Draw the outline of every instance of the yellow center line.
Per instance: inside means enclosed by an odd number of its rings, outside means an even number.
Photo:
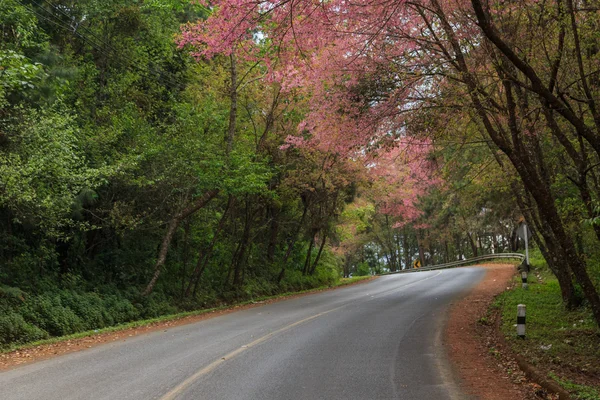
[[[311,316],[295,322],[267,334],[225,355],[202,368],[165,394],[160,400],[173,400],[198,379],[214,370],[226,361],[236,357],[245,351],[262,343],[277,335],[289,330],[297,326],[327,314],[340,309],[349,305],[352,301],[338,307],[322,312],[315,314]],[[373,297],[377,297],[384,294],[436,277],[442,273],[440,270],[437,274],[381,293]]]
[[[172,400],[195,381],[204,375],[212,371],[226,361],[235,357],[247,350],[262,343],[276,335],[282,333],[299,325],[339,309],[347,305],[343,305],[338,307],[319,313],[295,322],[277,330],[269,333],[227,354],[221,358],[211,363],[198,371],[170,391],[161,398],[161,400]]]

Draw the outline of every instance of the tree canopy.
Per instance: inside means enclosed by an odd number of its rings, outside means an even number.
[[[522,217],[529,223],[535,241],[559,281],[566,308],[588,307],[600,323],[600,226],[598,222],[600,143],[598,15],[594,7],[570,0],[497,2],[465,1],[297,1],[219,0],[198,3],[179,0],[133,1],[5,0],[0,2],[0,303],[0,345],[263,295],[331,284],[343,276],[365,275],[410,268],[417,259],[425,265],[518,248],[515,229]]]

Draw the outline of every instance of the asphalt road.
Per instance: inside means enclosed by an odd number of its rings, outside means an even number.
[[[317,400],[425,399],[429,400],[466,399],[453,380],[440,340],[448,304],[481,279],[485,271],[476,267],[384,276],[371,282],[284,301],[229,314],[192,324],[152,333],[74,353],[0,373],[0,400],[61,399],[123,399],[294,400],[298,399]]]

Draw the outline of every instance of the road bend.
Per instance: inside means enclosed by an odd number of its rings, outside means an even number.
[[[474,267],[383,276],[370,282],[274,303],[221,316],[191,324],[154,332],[17,368],[0,374],[0,400],[45,399],[52,400],[87,399],[120,399],[269,400],[337,400],[416,399],[437,400],[467,398],[456,384],[441,346],[441,336],[449,304],[462,295],[482,278],[485,270]]]

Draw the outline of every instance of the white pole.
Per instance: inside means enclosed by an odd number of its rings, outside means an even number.
[[[525,243],[526,261],[526,269],[528,272],[529,268],[529,261],[528,242],[528,228],[526,223],[524,223],[524,239]]]
[[[517,335],[522,338],[525,338],[525,330],[526,310],[526,306],[520,303],[517,307]]]

